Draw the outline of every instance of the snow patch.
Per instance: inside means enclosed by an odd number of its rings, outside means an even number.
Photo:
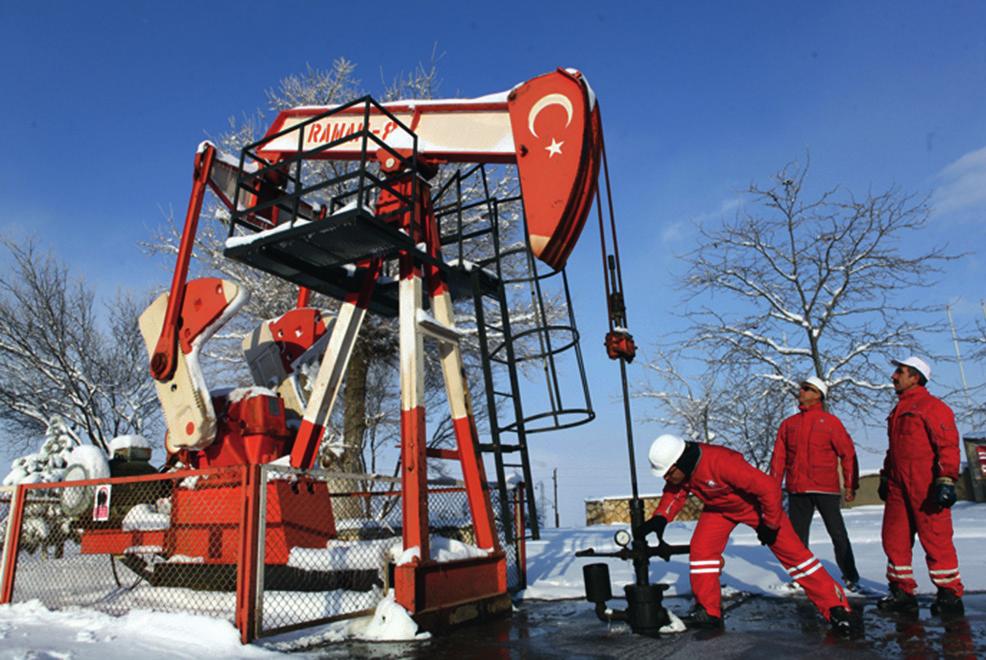
[[[75,608],[50,612],[37,599],[28,602],[0,606],[0,623],[6,631],[17,631],[4,640],[1,655],[5,658],[72,658],[76,660],[128,660],[135,657],[154,658],[176,657],[195,658],[274,658],[283,656],[267,649],[240,643],[239,633],[229,621],[204,615],[155,612],[137,609],[118,617],[90,610]]]
[[[401,552],[401,545],[396,545],[390,550],[395,564],[399,566],[413,563],[416,560],[420,560],[421,554],[420,546],[414,546]],[[395,552],[399,552],[400,553],[395,556]]]
[[[266,396],[276,398],[277,394],[269,388],[257,386],[244,387],[236,388],[229,392],[227,396],[227,402],[234,403],[256,396]]]
[[[666,610],[670,618],[670,622],[659,629],[659,633],[678,633],[686,631],[686,626],[683,621],[670,610]]]
[[[134,506],[128,511],[122,522],[122,529],[125,531],[150,531],[167,529],[171,526],[170,505],[168,506],[166,511],[159,511],[158,508],[145,503],[141,503]]]
[[[471,558],[488,557],[493,549],[484,549],[450,538],[439,536],[430,536],[430,559],[439,562],[446,562]],[[420,560],[421,552],[419,545],[404,550],[399,542],[390,549],[390,556],[396,565],[403,565],[412,563],[416,559]]]
[[[394,591],[390,590],[385,598],[378,603],[372,619],[359,636],[361,639],[375,641],[396,641],[425,640],[431,637],[430,633],[417,633],[418,625],[401,605],[397,604],[394,597]]]

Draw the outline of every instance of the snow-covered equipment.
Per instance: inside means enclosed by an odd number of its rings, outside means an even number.
[[[201,470],[267,463],[287,456],[293,469],[312,469],[366,313],[399,316],[401,341],[403,532],[405,548],[418,548],[422,559],[394,567],[395,599],[416,617],[466,603],[500,603],[505,593],[504,565],[487,488],[482,453],[493,454],[505,514],[507,509],[505,455],[516,459],[527,483],[532,483],[526,435],[585,423],[593,418],[574,319],[549,318],[542,291],[546,278],[561,275],[566,303],[570,298],[563,270],[595,199],[603,152],[599,105],[579,71],[560,69],[501,93],[480,98],[378,103],[367,97],[338,107],[300,107],[281,112],[265,136],[234,160],[205,142],[196,154],[194,181],[172,285],[142,315],[140,324],[168,428],[166,448],[174,460]],[[246,392],[210,393],[199,364],[202,345],[245,303],[247,292],[235,283],[213,278],[186,280],[205,189],[211,189],[229,210],[230,230],[225,256],[302,286],[295,309],[262,325],[243,342],[255,387]],[[427,459],[452,460],[461,465],[477,545],[489,555],[441,564],[429,560]],[[425,340],[437,342],[458,446],[454,451],[426,448],[423,390]],[[453,300],[474,301],[491,425],[491,442],[480,443],[462,361],[462,332],[456,327]],[[485,165],[515,165],[520,183],[520,197],[480,199],[489,228],[463,227],[462,180],[473,175],[487,191]],[[548,389],[546,412],[525,412],[517,368],[526,359],[543,363]],[[519,285],[529,288],[535,319],[513,336],[504,289]],[[501,246],[497,213],[510,202],[523,210],[527,235],[519,247]],[[323,492],[319,509],[307,509],[306,524],[324,523],[322,543],[336,535],[331,499]],[[310,163],[329,160],[354,162],[341,176],[312,178]],[[342,302],[335,318],[308,306],[310,290],[326,294]],[[510,279],[502,262],[531,255],[551,270],[546,273],[531,258],[527,276]],[[434,190],[429,183],[439,168],[458,163],[474,164]],[[555,362],[564,354],[574,355],[579,377],[561,378]],[[493,251],[476,262],[468,244],[483,238]],[[527,499],[533,534],[538,534],[534,498]],[[292,493],[268,490],[268,495],[285,506]],[[386,263],[396,264],[397,279],[383,276]],[[574,382],[576,397],[561,395]],[[522,344],[536,349],[518,354]]]
[[[71,452],[68,458],[68,464],[62,480],[67,482],[103,479],[111,476],[110,464],[102,450],[97,447],[89,445],[76,447]],[[66,514],[73,516],[82,516],[92,509],[94,493],[94,487],[89,485],[63,489],[60,493],[61,505]]]
[[[66,482],[99,480],[116,477],[129,477],[156,474],[159,470],[150,464],[152,450],[148,441],[139,435],[124,435],[112,439],[109,445],[111,456],[107,459],[106,454],[97,447],[89,445],[74,447],[67,458],[67,465],[62,480]],[[155,501],[162,493],[142,485],[122,484],[115,486],[107,522],[118,526],[133,506]],[[83,526],[89,526],[96,486],[88,484],[59,490],[61,508],[67,514],[78,519]]]
[[[264,137],[231,158],[206,141],[196,152],[192,188],[171,286],[142,313],[139,323],[167,428],[168,464],[183,466],[163,496],[139,503],[150,524],[114,520],[89,524],[82,537],[82,553],[128,555],[128,566],[156,585],[180,570],[204,574],[246,566],[270,586],[275,575],[290,575],[290,555],[299,550],[320,550],[338,538],[337,520],[325,481],[304,476],[313,468],[366,314],[399,318],[401,415],[400,450],[402,557],[391,569],[395,601],[419,621],[449,620],[507,609],[505,556],[497,531],[482,455],[494,458],[503,522],[509,520],[506,467],[520,467],[525,483],[533,483],[527,451],[528,435],[578,425],[594,419],[564,267],[594,203],[598,206],[609,322],[606,351],[619,362],[625,390],[627,365],[636,354],[627,321],[598,100],[581,72],[560,68],[501,93],[478,98],[379,103],[368,97],[335,107],[300,107],[282,111]],[[248,291],[236,283],[215,278],[187,279],[205,190],[211,190],[226,208],[229,230],[224,256],[301,286],[295,308],[262,324],[242,344],[255,385],[228,391],[210,391],[199,362],[204,344],[246,303]],[[428,461],[454,461],[461,468],[476,556],[440,561],[431,551]],[[456,449],[427,447],[424,383],[425,341],[435,342],[451,414]],[[490,442],[480,442],[463,361],[463,329],[456,324],[454,301],[472,303],[490,427]],[[249,623],[256,584],[237,575],[237,618],[245,639],[254,635]],[[519,195],[491,192],[486,167],[515,166],[520,185]],[[639,594],[663,612],[647,581],[645,541],[632,539]],[[527,363],[543,374],[546,391],[537,397],[523,396],[519,368]],[[519,242],[500,234],[507,207],[516,209],[526,228]],[[308,305],[313,291],[341,301],[335,316]],[[512,320],[507,294],[519,288],[531,312]],[[296,471],[291,479],[259,480],[274,461]],[[152,548],[167,571],[136,559],[134,548]],[[113,450],[130,464],[144,454],[138,442]],[[545,288],[560,281],[560,311],[550,313]],[[577,376],[558,373],[562,355],[575,360]],[[538,535],[535,499],[526,499],[532,535]],[[602,214],[607,203],[613,254],[609,253]],[[243,502],[247,512],[223,508],[224,500]],[[634,521],[642,519],[634,481]],[[222,516],[207,521],[200,512],[218,509]],[[434,177],[462,164],[439,185]],[[319,167],[320,161],[344,161],[333,168]],[[600,194],[600,174],[605,174],[605,195]],[[257,551],[258,525],[265,533]]]

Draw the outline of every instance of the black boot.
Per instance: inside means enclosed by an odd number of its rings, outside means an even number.
[[[955,592],[948,589],[939,587],[935,602],[931,606],[931,612],[933,615],[950,616],[960,616],[964,615],[964,605],[962,599]]]
[[[692,629],[723,629],[724,625],[721,617],[712,616],[708,614],[704,607],[696,605],[691,611],[681,618],[686,627]]]
[[[829,614],[829,622],[833,631],[842,637],[848,638],[853,634],[855,626],[851,614],[842,606],[831,607]]]
[[[878,601],[877,606],[881,611],[917,614],[919,609],[916,596],[907,593],[895,585],[891,585],[889,594]]]

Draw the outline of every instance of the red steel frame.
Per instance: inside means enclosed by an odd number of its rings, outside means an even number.
[[[506,564],[495,530],[483,464],[477,452],[478,436],[454,327],[451,296],[439,268],[419,261],[406,249],[399,254],[400,274],[401,433],[404,549],[418,547],[419,558],[395,568],[396,601],[415,614],[506,594]],[[360,263],[367,273],[359,291],[344,299],[291,454],[292,467],[311,468],[382,266],[380,258]],[[440,563],[430,560],[427,490],[427,457],[460,461],[478,546],[490,549],[489,557]],[[174,371],[179,347],[177,333],[186,291],[189,263],[206,187],[212,188],[228,207],[233,204],[210,176],[218,154],[214,146],[205,142],[196,154],[193,184],[164,323],[152,356],[150,370],[157,381],[168,380]],[[529,82],[512,92],[507,101],[415,104],[412,130],[424,111],[489,112],[517,114],[513,138],[546,140],[532,129],[534,121],[558,81],[574,82],[580,101],[591,116],[591,128],[584,129],[588,145],[573,155],[594,174],[593,155],[598,147],[592,142],[598,130],[598,112],[587,86],[578,74],[562,70]],[[418,322],[425,285],[436,322],[447,329],[439,333],[441,361],[457,444],[457,450],[427,450],[424,400],[423,329]],[[255,638],[259,531],[262,521],[259,465],[245,466],[241,488],[243,499],[236,618],[243,642]],[[593,179],[577,168],[575,176],[562,176],[561,186],[553,182],[546,198],[567,199],[563,215],[549,220],[546,252],[534,251],[552,266],[560,267],[576,241],[594,192]],[[412,173],[397,187],[405,199],[412,199],[412,210],[405,212],[402,228],[418,242],[424,241],[430,258],[438,258],[439,236],[427,185]],[[45,484],[19,485],[10,516],[11,532],[0,595],[0,602],[11,601],[26,490]],[[450,151],[438,154],[443,161],[518,163],[523,176],[528,145],[505,145],[483,153]],[[523,89],[536,90],[539,99],[529,111],[521,114],[518,96]],[[549,123],[559,131],[567,129],[573,114],[570,106],[563,124],[557,111]],[[290,110],[280,116],[267,135],[273,135],[286,117],[313,110]],[[397,199],[382,191],[377,211]],[[300,290],[297,305],[307,305],[308,291]],[[132,483],[143,479],[101,480],[97,483]],[[553,141],[547,157],[563,154]],[[544,191],[531,189],[524,194],[545,197]],[[530,126],[529,134],[521,132],[522,119]],[[188,471],[187,476],[204,474],[198,470]],[[541,143],[529,147],[540,153]],[[326,153],[325,158],[346,158]],[[181,478],[181,471],[168,476]],[[94,482],[76,482],[80,487]]]

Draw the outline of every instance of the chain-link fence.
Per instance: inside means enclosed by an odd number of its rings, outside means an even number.
[[[232,620],[235,609],[235,585],[244,484],[242,469],[229,469],[54,484],[33,484],[22,488],[23,506],[12,518],[18,524],[16,543],[11,601],[39,600],[51,609],[81,605],[118,615],[135,608],[195,612]]]
[[[392,583],[392,565],[401,562],[403,551],[400,479],[375,476],[296,471],[286,467],[264,466],[261,482],[267,484],[263,535],[267,538],[264,550],[265,573],[258,588],[258,636],[328,621],[370,614]],[[440,561],[486,554],[477,547],[466,491],[461,485],[430,484],[428,495],[430,558]],[[516,564],[519,554],[515,544],[504,545],[508,560],[507,568],[511,586],[521,583],[523,572]],[[334,520],[333,529],[317,529],[316,520]],[[497,524],[501,544],[505,544],[505,535],[498,519]],[[283,497],[288,492],[301,494],[294,497]],[[325,533],[332,538],[319,538]]]
[[[82,606],[120,615],[134,608],[202,613],[251,627],[245,638],[370,613],[392,584],[392,566],[407,559],[403,556],[401,492],[399,479],[295,470],[269,465],[257,471],[241,467],[53,484],[32,484],[0,492],[0,532],[11,520],[10,534],[4,534],[3,597],[14,603],[38,598],[49,609]],[[437,562],[486,554],[476,544],[466,489],[457,484],[430,484],[428,493],[430,555]],[[518,520],[496,521],[500,542],[507,556],[507,574],[511,591],[523,587],[523,533],[505,533],[504,525],[516,525]],[[256,592],[244,586],[255,580]],[[21,501],[11,505],[16,491]]]
[[[266,499],[261,533],[266,539],[262,558],[265,568],[258,590],[258,635],[372,612],[387,588],[387,564],[391,547],[400,545],[400,495],[398,486],[392,480],[317,472],[303,472],[282,467],[264,466],[261,482],[266,484]]]

